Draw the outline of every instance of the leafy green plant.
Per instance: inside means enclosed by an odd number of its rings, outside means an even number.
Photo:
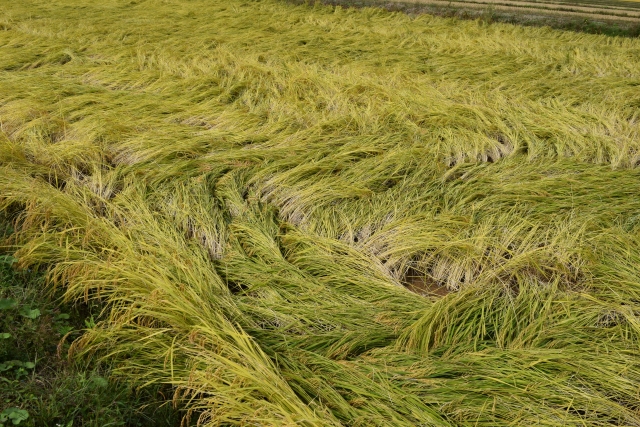
[[[28,307],[22,307],[20,310],[20,315],[26,318],[30,319],[34,319],[38,318],[41,314],[40,310],[38,309],[32,309]]]
[[[20,379],[20,378],[28,375],[28,371],[35,368],[35,364],[31,362],[24,362],[17,360],[8,360],[10,361],[0,362],[0,373],[3,377],[12,376],[16,379]]]
[[[29,418],[29,414],[27,411],[17,408],[8,408],[0,412],[0,427],[5,427],[5,423],[10,421],[12,425],[20,425],[24,421],[25,421]]]
[[[53,296],[43,287],[41,273],[17,269],[17,258],[10,256],[1,256],[0,262],[0,341],[0,426],[68,426],[101,427],[106,425],[141,426],[153,425],[176,426],[179,420],[177,413],[170,405],[160,408],[154,393],[135,393],[128,385],[116,383],[108,379],[109,371],[67,361],[64,355],[70,344],[60,341],[66,334],[69,341],[78,335],[85,318],[92,318],[91,309],[58,304],[58,296]],[[4,223],[0,214],[0,230]]]
[[[3,299],[0,299],[0,310],[8,310],[14,308],[17,304],[15,299],[7,298]]]

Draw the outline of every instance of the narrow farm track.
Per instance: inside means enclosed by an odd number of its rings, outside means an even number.
[[[390,12],[374,8],[352,9],[269,0],[58,0],[0,0],[0,210],[14,221],[16,232],[2,245],[14,249],[17,268],[46,269],[48,286],[64,289],[69,300],[91,300],[103,308],[101,317],[72,346],[71,356],[108,362],[115,376],[137,387],[163,383],[192,418],[204,426],[488,426],[640,426],[640,40]]]

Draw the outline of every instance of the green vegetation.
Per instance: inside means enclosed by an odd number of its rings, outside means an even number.
[[[15,260],[10,255],[1,255],[0,260],[0,426],[96,426],[179,426],[179,414],[169,405],[164,405],[154,393],[158,390],[145,390],[136,394],[127,384],[110,383],[107,379],[108,370],[78,363],[69,363],[63,355],[67,352],[69,344],[91,320],[89,307],[70,307],[56,303],[57,299],[44,290],[42,274],[36,271],[16,271],[11,267]],[[0,217],[0,236],[10,230],[6,219]]]
[[[44,271],[47,292],[62,294],[67,305],[96,307],[78,318],[88,329],[69,346],[73,359],[98,364],[93,373],[68,375],[75,382],[52,385],[59,394],[102,387],[107,376],[118,390],[167,388],[165,397],[184,406],[191,421],[210,426],[248,425],[377,426],[637,425],[640,421],[640,142],[640,40],[422,16],[416,18],[374,9],[349,10],[272,1],[159,0],[86,2],[0,1],[0,208],[17,226],[5,245],[10,275]],[[15,327],[28,332],[47,316],[51,347],[73,323],[74,315],[3,290]],[[41,365],[35,352],[10,367],[13,384],[24,384]],[[25,401],[11,402],[9,407],[28,411],[30,421],[42,411]],[[11,330],[6,352],[25,341]],[[402,285],[434,291],[439,295],[417,295]]]

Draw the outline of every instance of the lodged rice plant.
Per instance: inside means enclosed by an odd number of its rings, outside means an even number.
[[[111,0],[89,4],[80,0],[0,2],[0,209],[13,217],[18,231],[3,245],[14,247],[20,267],[46,267],[48,285],[64,289],[69,300],[96,300],[103,308],[100,320],[72,345],[73,355],[108,361],[119,376],[134,385],[167,384],[187,410],[185,419],[207,426],[631,426],[640,423],[640,41],[507,25],[321,6],[297,6],[273,0]]]

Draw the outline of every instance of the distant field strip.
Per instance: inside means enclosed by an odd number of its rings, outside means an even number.
[[[1,245],[15,250],[16,268],[45,269],[49,286],[63,289],[68,300],[94,302],[103,312],[72,347],[72,355],[107,362],[115,376],[135,387],[164,384],[167,402],[179,403],[202,426],[382,427],[640,426],[640,40],[422,15],[414,16],[372,8],[345,8],[267,0],[58,0],[0,0],[0,211],[14,221],[16,232]]]
[[[513,4],[517,4],[521,3],[527,5],[543,7],[549,6],[566,7],[582,7],[597,10],[619,10],[632,12],[636,12],[640,11],[640,3],[634,2],[614,1],[616,2],[582,0],[580,1],[573,0],[543,1],[539,0],[527,1],[520,1],[502,0],[497,3]],[[427,1],[425,0],[417,0],[418,4]]]
[[[534,3],[522,1],[488,0],[482,1],[450,2],[453,3],[466,3],[484,5],[509,6],[517,7],[532,8],[564,12],[569,12],[610,15],[618,17],[623,17],[636,18],[640,17],[640,10],[634,9],[625,9],[618,7],[594,7],[564,3],[559,4],[538,2]],[[420,2],[426,2],[430,0],[420,0]],[[441,3],[445,3],[443,0]]]
[[[595,18],[610,19],[635,22],[636,21],[640,22],[640,10],[633,9],[594,7],[564,3],[559,4],[501,0],[467,1],[427,0],[418,0],[418,3],[438,5],[438,6],[480,8],[492,7],[498,10],[541,12],[559,14],[573,16],[583,16]]]
[[[612,21],[640,22],[640,2],[631,2],[626,3],[619,1],[610,3],[606,2],[590,1],[577,2],[563,1],[554,2],[536,1],[485,0],[452,1],[440,0],[414,0],[407,2],[400,0],[399,3],[407,3],[432,5],[440,7],[452,7],[477,9],[488,8],[505,11],[517,11],[535,13],[541,13],[570,16],[581,16]]]

